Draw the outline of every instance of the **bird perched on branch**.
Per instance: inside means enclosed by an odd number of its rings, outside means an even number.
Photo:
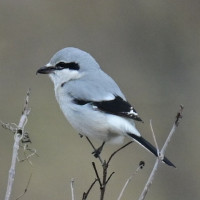
[[[114,80],[104,72],[94,58],[88,53],[73,47],[68,47],[57,52],[44,67],[38,69],[37,73],[44,74],[49,74],[49,76],[54,83],[55,95],[61,109],[73,128],[77,130],[82,135],[92,138],[96,138],[100,140],[104,143],[106,142],[113,143],[122,143],[125,137],[127,137],[134,141],[135,141],[155,155],[157,157],[157,151],[155,147],[142,137],[138,130],[136,129],[134,121],[142,121],[135,109],[127,100]],[[164,156],[163,162],[171,166],[175,166]]]

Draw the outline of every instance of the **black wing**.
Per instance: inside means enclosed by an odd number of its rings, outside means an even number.
[[[138,115],[135,109],[126,101],[121,98],[122,97],[116,96],[115,99],[107,101],[102,101],[96,102],[85,100],[78,99],[74,99],[74,101],[76,104],[83,105],[89,103],[90,103],[95,106],[100,110],[104,112],[112,114],[129,118],[139,121],[143,121],[142,120]]]

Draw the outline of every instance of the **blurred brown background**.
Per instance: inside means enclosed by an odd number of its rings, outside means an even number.
[[[148,120],[152,119],[154,129],[160,148],[171,128],[175,116],[180,104],[185,105],[184,117],[167,150],[167,155],[177,166],[176,170],[165,165],[161,166],[146,199],[151,200],[160,199],[164,200],[173,199],[199,199],[200,173],[199,149],[200,133],[199,119],[200,113],[199,109],[200,39],[200,2],[195,0],[154,1],[104,0],[59,0],[55,1],[23,0],[1,0],[0,5],[0,119],[5,122],[13,122],[18,123],[27,89],[31,87],[31,94],[30,105],[32,109],[27,126],[27,130],[33,142],[32,147],[36,148],[39,156],[32,159],[33,167],[26,163],[18,163],[12,199],[16,199],[24,190],[32,169],[33,174],[27,194],[20,199],[39,200],[71,199],[70,188],[70,179],[75,177],[75,193],[77,199],[81,199],[82,193],[86,191],[95,177],[91,162],[95,160],[91,154],[92,149],[85,140],[80,138],[67,122],[60,110],[54,96],[53,85],[47,76],[35,75],[37,69],[47,63],[53,54],[60,49],[69,46],[77,47],[91,53],[99,63],[105,72],[112,76],[119,85],[129,101],[133,104],[145,122],[144,124],[137,123],[138,128],[145,138],[153,142]],[[137,199],[142,190],[151,170],[155,160],[153,156],[136,144],[134,144],[121,151],[113,160],[110,167],[110,172],[116,171],[108,186],[105,199],[115,200],[128,177],[134,172],[140,160],[144,160],[146,164],[145,168],[131,181],[122,199]],[[6,189],[8,172],[10,165],[13,141],[13,135],[0,127],[0,199],[4,199]],[[102,155],[106,159],[117,146],[106,146]],[[93,200],[98,199],[98,185],[88,198]]]

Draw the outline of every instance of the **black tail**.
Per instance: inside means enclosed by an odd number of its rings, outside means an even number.
[[[157,149],[150,143],[142,137],[140,135],[140,137],[133,134],[128,133],[128,135],[134,139],[134,140],[140,144],[145,148],[155,155],[157,157],[158,157],[157,153]],[[170,166],[172,166],[176,168],[174,164],[171,162],[165,157],[164,156],[163,162]]]

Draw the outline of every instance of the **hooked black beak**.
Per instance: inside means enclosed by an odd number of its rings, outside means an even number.
[[[41,67],[41,68],[37,70],[36,75],[39,73],[42,74],[48,74],[52,73],[55,69],[56,68],[52,66],[48,67],[44,66],[45,67]]]

